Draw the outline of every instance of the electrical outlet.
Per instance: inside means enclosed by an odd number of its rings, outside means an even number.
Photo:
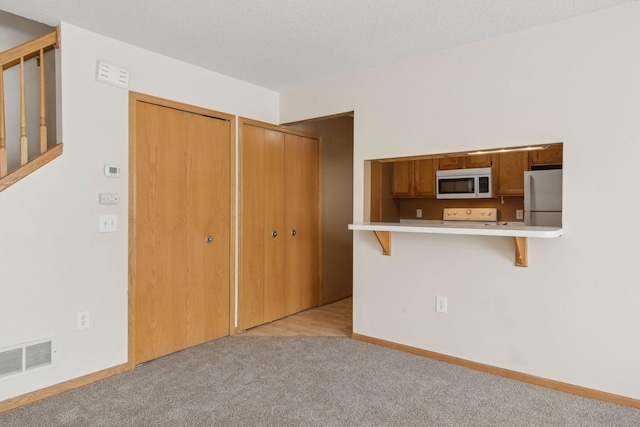
[[[416,209],[416,217],[418,218],[422,218],[422,209]]]
[[[523,210],[516,210],[516,219],[521,219],[519,220],[523,219]]]
[[[436,296],[436,312],[447,314],[447,297],[440,296]]]
[[[82,312],[78,312],[77,315],[77,329],[86,329],[90,327],[90,312],[88,311],[84,311]]]

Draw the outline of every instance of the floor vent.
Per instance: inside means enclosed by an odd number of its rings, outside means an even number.
[[[0,380],[19,374],[39,368],[50,366],[53,364],[53,339],[36,341],[0,349]]]

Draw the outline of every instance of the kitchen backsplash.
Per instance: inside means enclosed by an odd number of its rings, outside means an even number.
[[[516,218],[516,210],[524,210],[524,197],[503,197],[504,205],[501,201],[500,197],[489,199],[471,199],[453,200],[431,199],[394,199],[394,203],[399,213],[401,219],[417,219],[416,212],[417,209],[422,209],[422,219],[429,220],[441,220],[444,208],[473,207],[474,208],[496,208],[498,211],[498,220],[503,221],[524,221]]]

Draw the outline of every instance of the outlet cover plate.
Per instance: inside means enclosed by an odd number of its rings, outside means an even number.
[[[88,311],[77,312],[77,328],[78,330],[82,329],[86,329],[90,327],[90,312]]]
[[[436,296],[436,310],[438,313],[442,313],[446,314],[447,312],[447,297],[440,296]]]

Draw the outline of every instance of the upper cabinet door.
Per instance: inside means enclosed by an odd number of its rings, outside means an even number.
[[[438,159],[438,170],[444,170],[461,169],[465,168],[465,156],[445,156],[445,157]]]
[[[524,195],[524,172],[528,170],[529,157],[527,152],[514,152],[510,153],[504,153],[493,155],[494,171],[493,169],[494,191],[494,195],[499,196],[520,196]]]
[[[393,197],[414,197],[414,161],[399,161],[392,164],[392,191]]]
[[[414,195],[417,197],[436,197],[435,167],[435,160],[431,159],[426,160],[417,160],[413,162],[414,172]]]
[[[563,145],[555,145],[543,150],[534,151],[530,152],[530,161],[532,166],[537,165],[561,165],[563,162]]]
[[[478,168],[491,167],[492,163],[491,154],[486,154],[484,155],[471,155],[466,158],[466,168]]]

